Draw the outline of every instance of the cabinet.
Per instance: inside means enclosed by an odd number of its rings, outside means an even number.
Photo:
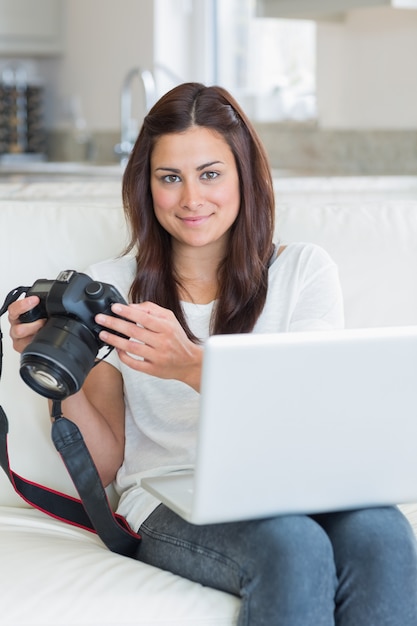
[[[0,0],[0,55],[5,56],[47,56],[59,54],[63,49],[62,33],[63,5],[62,0]]]
[[[340,18],[346,12],[353,9],[369,7],[386,7],[408,9],[417,9],[417,0],[257,0],[257,12],[258,16],[268,17],[285,18],[311,19],[315,20]]]

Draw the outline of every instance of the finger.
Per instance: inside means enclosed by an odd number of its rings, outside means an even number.
[[[100,313],[95,316],[96,323],[100,325],[104,330],[108,329],[113,333],[117,332],[129,337],[133,336],[134,332],[137,327],[137,323],[133,320],[131,321],[121,318],[109,315],[105,315]]]
[[[146,374],[155,375],[153,363],[149,360],[144,358],[139,358],[131,353],[123,351],[118,351],[119,356],[120,360],[131,368],[135,370]]]
[[[155,356],[154,346],[149,343],[145,343],[145,342],[136,337],[132,337],[132,330],[129,334],[125,333],[129,338],[127,339],[114,334],[113,332],[104,331],[99,332],[99,338],[105,343],[117,349],[119,353],[126,353],[132,355],[132,359],[137,359],[152,360]],[[138,327],[134,325],[132,329],[137,329]]]
[[[18,300],[9,306],[8,311],[8,317],[10,322],[16,321],[22,313],[26,313],[28,311],[32,309],[39,304],[40,300],[38,296],[31,296]]]
[[[19,323],[17,322],[11,323],[10,330],[10,336],[13,340],[17,340],[26,339],[33,336],[43,327],[45,323],[45,319],[40,319],[33,322],[27,323]]]
[[[98,314],[95,319],[98,324],[112,331],[116,331],[141,341],[147,341],[142,331],[145,330],[155,333],[162,333],[170,327],[175,319],[172,315],[155,317],[155,316],[137,305],[115,305],[111,311],[117,312],[117,316]]]
[[[152,316],[167,319],[171,318],[173,315],[172,310],[163,307],[153,302],[149,301],[145,301],[136,305],[138,309],[147,313]]]
[[[137,316],[146,319],[147,317],[163,319],[173,319],[173,312],[152,302],[143,302],[134,304],[124,305],[116,303],[117,304],[112,305],[112,312],[119,316],[124,317],[133,321],[136,321]]]

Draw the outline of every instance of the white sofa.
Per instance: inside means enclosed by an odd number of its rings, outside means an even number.
[[[0,580],[1,596],[0,619],[2,626],[91,626],[153,625],[180,626],[215,625],[230,626],[236,623],[238,599],[109,552],[94,535],[57,521],[27,506],[13,491],[0,469]],[[417,183],[415,179],[370,180],[310,180],[277,181],[278,217],[277,228],[285,240],[312,240],[325,247],[338,262],[344,291],[348,327],[417,324]],[[96,185],[69,183],[61,185],[44,183],[32,184],[3,182],[0,187],[0,297],[2,301],[8,291],[21,284],[30,285],[38,278],[53,278],[63,269],[83,270],[89,263],[119,253],[127,240],[118,183]],[[32,480],[75,495],[74,488],[50,440],[50,423],[44,400],[29,389],[19,378],[19,357],[10,347],[7,319],[5,315],[1,320],[5,346],[3,375],[0,385],[0,402],[8,416],[10,424],[9,445],[12,467],[18,473]],[[416,507],[409,505],[405,510],[417,527]]]

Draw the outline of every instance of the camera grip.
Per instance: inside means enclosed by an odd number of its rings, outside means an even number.
[[[22,323],[30,323],[36,321],[44,316],[42,313],[42,309],[39,305],[37,306],[36,306],[32,309],[26,312],[21,314],[19,317],[19,321]]]

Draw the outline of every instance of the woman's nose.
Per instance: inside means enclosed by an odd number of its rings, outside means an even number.
[[[181,206],[186,209],[193,210],[197,210],[203,203],[203,197],[202,192],[198,183],[194,182],[186,182],[183,184],[183,188],[181,200]]]

